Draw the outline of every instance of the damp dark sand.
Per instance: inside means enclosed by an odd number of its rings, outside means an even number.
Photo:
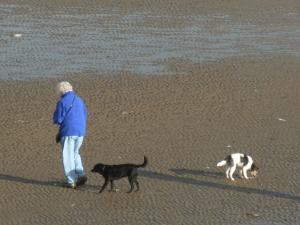
[[[185,74],[187,71],[180,68],[176,71],[169,70],[168,63],[174,60],[189,60],[196,63],[219,60],[227,57],[246,56],[263,56],[273,54],[284,54],[299,56],[300,48],[300,15],[299,8],[291,1],[285,1],[284,5],[277,4],[272,1],[253,1],[249,2],[231,1],[215,1],[209,3],[205,1],[128,1],[116,3],[109,1],[36,1],[0,1],[0,16],[1,50],[0,65],[2,69],[0,78],[11,79],[23,79],[39,77],[50,77],[81,72],[98,74],[107,73],[121,73],[125,71],[129,73],[145,75],[178,74]],[[21,37],[13,37],[14,34],[21,34]]]

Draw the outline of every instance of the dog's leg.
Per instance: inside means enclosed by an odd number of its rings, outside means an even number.
[[[230,167],[228,167],[226,171],[226,175],[227,179],[229,179],[229,175]]]
[[[130,185],[130,190],[126,193],[131,193],[133,191],[134,187],[132,177],[128,177],[128,178]]]
[[[140,182],[136,181],[135,182],[137,188],[136,191],[139,191],[139,183]]]
[[[136,191],[139,191],[139,184],[137,180],[137,175],[133,177],[133,181],[136,185],[137,189],[136,187]]]
[[[230,172],[230,178],[233,182],[235,179],[233,177],[233,173],[235,172],[236,168],[236,166],[232,166],[234,167],[231,167]]]
[[[106,187],[108,183],[108,181],[109,180],[105,179],[105,182],[99,192],[100,193],[104,192],[103,191]]]
[[[248,168],[244,167],[243,170],[243,174],[245,178],[245,179],[249,179],[247,175]]]
[[[240,177],[243,178],[244,178],[243,174],[243,170],[240,170]]]
[[[110,190],[110,191],[114,191],[114,184],[112,179],[110,182],[111,189]]]

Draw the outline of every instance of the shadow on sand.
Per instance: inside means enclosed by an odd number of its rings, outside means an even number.
[[[192,175],[208,177],[217,178],[224,178],[224,173],[220,172],[204,170],[198,170],[182,169],[171,169],[169,170],[179,175]]]
[[[174,172],[179,175],[174,175],[176,176],[156,172],[143,170],[139,172],[140,176],[144,177],[163,181],[180,183],[192,185],[202,187],[206,187],[212,189],[226,190],[244,193],[262,195],[262,196],[279,198],[300,201],[300,197],[289,193],[279,192],[269,190],[246,187],[241,187],[222,183],[218,183],[206,181],[197,180],[192,178],[177,176],[180,175],[189,174],[194,175],[216,177],[220,177],[224,175],[218,172],[208,171],[199,171],[183,169],[170,169],[170,171]],[[0,174],[0,180],[2,180],[20,183],[44,186],[59,187],[66,187],[64,183],[60,181],[43,181],[4,174]],[[93,190],[95,191],[99,189],[99,186],[89,185],[85,185],[85,189]]]
[[[4,174],[0,174],[0,180],[4,180],[18,183],[29,184],[41,186],[47,186],[61,188],[67,188],[67,186],[65,182],[61,181],[42,181],[33,179],[14,176]],[[97,187],[98,189],[100,188],[95,186],[91,185],[86,185],[83,187],[86,187],[90,189],[97,190]],[[81,188],[78,188],[78,190],[81,190]]]
[[[238,192],[242,193],[262,195],[262,196],[279,198],[300,201],[300,197],[289,193],[279,192],[269,190],[253,188],[249,187],[242,187],[228,184],[211,182],[207,181],[203,181],[191,178],[177,176],[187,174],[203,176],[218,177],[224,176],[224,174],[219,172],[207,171],[199,171],[183,169],[170,169],[170,171],[174,172],[179,175],[174,175],[176,176],[155,172],[142,170],[139,174],[144,177],[154,179],[165,181],[172,182],[187,184],[202,187],[206,187],[212,189],[226,190]]]

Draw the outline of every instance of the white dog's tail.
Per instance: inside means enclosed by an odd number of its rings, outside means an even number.
[[[218,162],[217,167],[219,167],[223,166],[227,164],[226,160],[221,160],[223,161]]]

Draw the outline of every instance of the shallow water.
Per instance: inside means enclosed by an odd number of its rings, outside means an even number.
[[[170,60],[186,59],[195,62],[201,62],[235,56],[270,54],[289,54],[299,56],[300,36],[300,27],[293,25],[283,25],[273,24],[260,26],[249,23],[245,24],[234,20],[228,15],[220,14],[192,16],[186,15],[156,15],[152,12],[124,12],[120,10],[92,9],[86,11],[79,8],[59,9],[51,12],[28,5],[0,4],[0,28],[1,52],[0,61],[1,69],[0,78],[7,78],[20,79],[38,77],[42,77],[85,72],[92,73],[117,73],[124,71],[139,74],[171,74],[166,63]],[[281,16],[300,22],[300,15],[296,13],[288,13]],[[20,37],[13,37],[18,33],[23,35]]]

